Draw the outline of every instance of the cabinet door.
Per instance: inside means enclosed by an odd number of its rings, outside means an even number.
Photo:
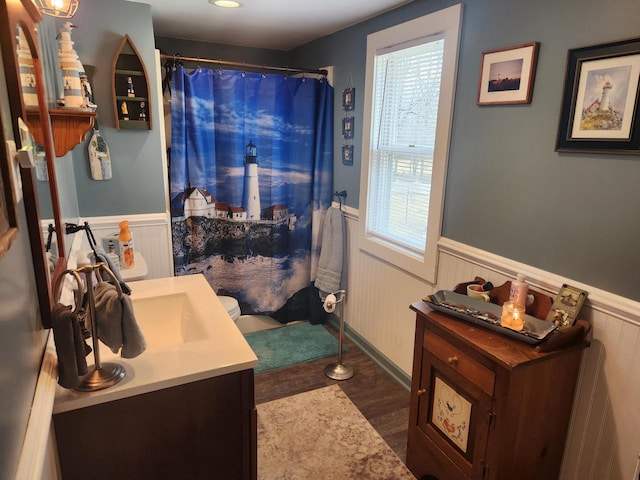
[[[445,471],[438,473],[447,479],[460,478],[460,470],[467,477],[473,479],[483,478],[485,456],[489,427],[492,416],[492,396],[487,393],[485,388],[476,384],[473,379],[464,375],[466,369],[457,368],[475,361],[456,350],[456,355],[450,355],[444,360],[426,349],[423,353],[420,384],[421,394],[418,405],[418,429],[424,433],[451,462],[439,461]],[[457,469],[446,467],[454,463]],[[479,364],[480,368],[487,368]]]

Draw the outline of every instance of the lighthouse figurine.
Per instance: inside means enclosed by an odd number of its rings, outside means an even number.
[[[70,22],[66,22],[59,33],[60,40],[59,43],[60,48],[58,52],[59,61],[63,76],[64,95],[65,107],[76,108],[80,108],[85,106],[85,101],[83,95],[83,90],[80,78],[80,72],[84,72],[84,68],[81,63],[76,52],[73,47],[74,43],[71,39],[71,31],[74,26]]]

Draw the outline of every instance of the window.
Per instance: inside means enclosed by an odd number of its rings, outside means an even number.
[[[361,182],[362,249],[429,281],[436,282],[437,244],[440,230],[453,103],[459,34],[462,5],[451,7],[370,35],[367,41],[367,68],[366,72],[364,125],[369,127],[363,134],[363,162]]]

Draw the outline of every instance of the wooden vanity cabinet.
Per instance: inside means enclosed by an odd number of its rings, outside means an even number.
[[[77,409],[54,414],[53,420],[63,480],[84,479],[102,480],[181,479],[218,478],[228,480],[255,480],[257,476],[257,417],[254,399],[254,372],[249,369]]]
[[[583,349],[590,344],[586,341],[555,351],[540,353],[532,346],[430,309],[425,302],[416,302],[410,308],[416,312],[416,324],[407,453],[407,465],[418,479],[439,480],[525,480],[556,479],[559,474]]]

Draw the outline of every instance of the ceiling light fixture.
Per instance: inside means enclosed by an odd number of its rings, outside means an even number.
[[[232,0],[209,0],[209,2],[219,7],[228,8],[235,8],[240,7],[240,3],[236,1]]]
[[[34,0],[35,3],[40,11],[44,14],[59,18],[70,18],[74,16],[79,6],[78,0]]]

